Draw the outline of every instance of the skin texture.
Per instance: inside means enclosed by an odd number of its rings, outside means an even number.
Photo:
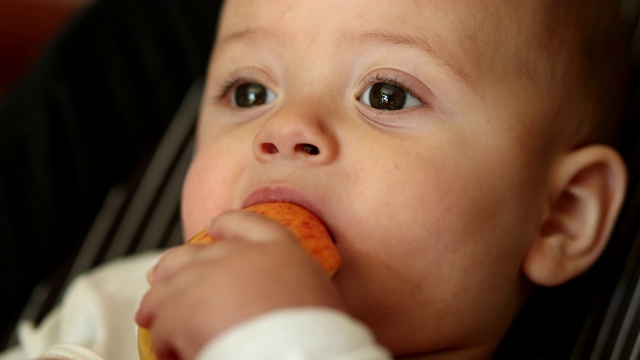
[[[604,146],[574,149],[576,118],[557,118],[562,102],[547,92],[558,66],[552,55],[526,44],[540,43],[539,25],[547,9],[535,1],[517,7],[501,2],[381,1],[283,1],[233,0],[226,3],[210,66],[198,129],[196,152],[184,186],[182,215],[186,237],[196,234],[209,219],[208,233],[227,239],[206,252],[172,251],[157,265],[152,289],[143,302],[137,321],[152,327],[160,356],[190,358],[210,339],[228,327],[272,309],[295,306],[329,306],[339,308],[371,327],[378,341],[398,356],[465,359],[489,357],[535,284],[556,285],[578,275],[593,263],[604,247],[625,190],[624,166],[615,152]],[[292,245],[293,239],[276,224],[236,210],[264,201],[287,201],[302,204],[320,217],[332,233],[344,263],[329,283]],[[374,83],[387,82],[408,90],[408,107],[388,112],[373,108],[366,94]],[[264,105],[238,108],[235,96],[245,83],[259,83],[269,90]],[[194,305],[207,303],[210,310],[191,317],[191,310]],[[294,276],[277,270],[283,266],[298,268]],[[254,297],[262,289],[273,296]],[[227,303],[209,294],[223,294]],[[538,55],[539,61],[524,61]]]

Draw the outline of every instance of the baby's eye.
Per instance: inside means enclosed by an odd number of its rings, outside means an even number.
[[[263,105],[274,101],[276,97],[275,93],[261,84],[253,82],[249,82],[247,83],[243,83],[237,86],[233,92],[231,98],[234,104],[235,105],[242,108],[248,108]]]
[[[388,82],[378,82],[366,89],[359,99],[364,104],[379,110],[391,111],[404,109],[417,106],[422,105],[422,102],[412,95],[406,90],[399,86]]]

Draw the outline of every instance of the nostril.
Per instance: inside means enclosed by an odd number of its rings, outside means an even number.
[[[277,147],[272,143],[263,143],[262,146],[262,151],[268,154],[275,154],[279,152]]]
[[[318,155],[320,152],[317,146],[310,144],[305,144],[297,144],[296,147],[296,151],[301,151],[306,153],[310,155]]]

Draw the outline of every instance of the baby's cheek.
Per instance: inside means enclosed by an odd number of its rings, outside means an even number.
[[[225,202],[221,197],[218,190],[223,188],[208,171],[208,167],[201,164],[196,157],[193,162],[187,174],[183,185],[181,203],[181,213],[185,238],[189,238],[204,228],[205,223],[225,210],[224,206]]]
[[[193,172],[190,170],[187,176],[182,190],[181,207],[181,214],[185,238],[189,238],[193,234],[197,233],[198,222],[201,228],[203,224],[202,216],[203,212],[200,208],[205,201],[197,201],[198,188],[197,184],[194,180]]]

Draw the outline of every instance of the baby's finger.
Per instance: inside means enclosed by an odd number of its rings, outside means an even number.
[[[157,281],[169,275],[190,262],[196,254],[192,249],[183,249],[183,247],[176,247],[168,250],[163,254],[158,262],[151,268],[147,274],[147,281],[152,285]]]
[[[165,252],[156,265],[151,269],[147,275],[148,281],[152,285],[158,281],[167,277],[178,271],[187,265],[199,260],[208,259],[215,259],[223,257],[229,250],[228,244],[217,243],[209,245],[199,245],[179,246],[171,249]]]
[[[282,225],[261,215],[245,211],[230,211],[219,216],[208,224],[206,229],[208,234],[218,240],[242,240],[256,242],[276,241],[286,239],[294,242],[295,236]],[[215,249],[211,249],[211,245],[181,246],[168,250],[154,267],[147,272],[147,281],[152,285],[157,281],[171,274],[197,259],[212,259],[224,256],[228,247],[224,241],[216,241],[212,244]]]
[[[188,261],[184,264],[176,268],[171,274],[167,273],[162,277],[156,278],[152,287],[144,296],[135,317],[136,322],[141,326],[147,328],[151,327],[155,319],[155,315],[161,307],[171,303],[176,294],[182,293],[185,289],[189,289],[198,278],[198,274],[192,271],[188,271],[190,267],[199,266],[197,261],[192,262]]]
[[[208,234],[217,239],[236,239],[254,242],[265,242],[286,240],[291,241],[295,241],[295,236],[283,225],[273,220],[261,215],[252,212],[244,211],[231,211],[222,214],[209,223],[206,228]]]

